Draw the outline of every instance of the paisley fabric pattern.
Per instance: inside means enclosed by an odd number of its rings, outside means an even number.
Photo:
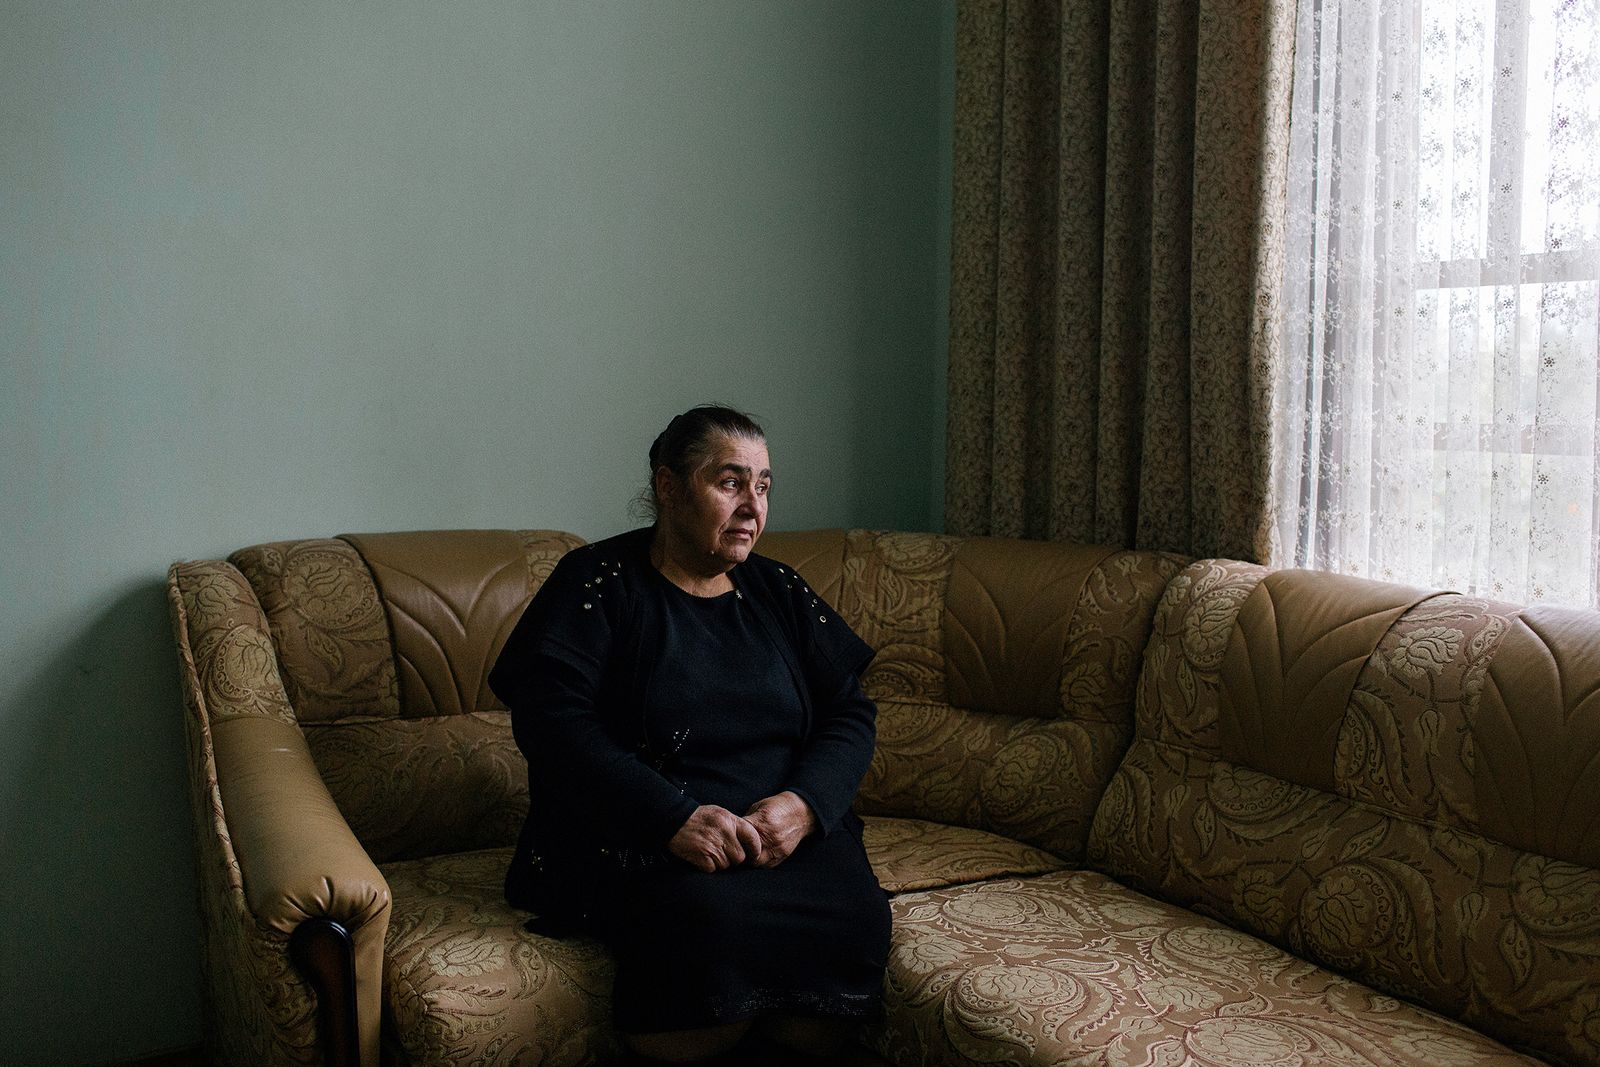
[[[351,543],[341,539],[311,539],[263,544],[236,551],[229,559],[248,579],[268,617],[286,689],[299,721],[307,724],[349,719],[392,718],[400,714],[399,690],[392,638],[377,587],[367,565]],[[518,532],[526,559],[528,595],[532,596],[565,552],[584,543],[582,539],[562,531],[526,530]]]
[[[1368,635],[1328,752],[1332,788],[1296,784],[1248,764],[1221,680],[1233,641],[1271,642],[1275,627],[1236,628],[1241,607],[1257,587],[1291,596],[1299,578],[1240,563],[1113,551],[1087,572],[1069,622],[1012,628],[1005,610],[963,616],[970,649],[1016,637],[1009,654],[1038,679],[1016,648],[1046,647],[1063,663],[1035,714],[1006,714],[988,680],[988,712],[950,706],[947,589],[965,542],[949,536],[840,532],[840,612],[882,652],[865,682],[880,704],[879,745],[861,797],[870,861],[895,898],[896,929],[884,1023],[869,1030],[875,1050],[893,1063],[1386,1064],[1514,1062],[1492,1037],[1560,1063],[1600,1064],[1600,873],[1586,864],[1593,834],[1576,827],[1546,834],[1527,813],[1584,810],[1584,746],[1600,714],[1584,680],[1596,675],[1590,625],[1455,595],[1410,602],[1380,636]],[[503,901],[502,878],[526,802],[526,771],[503,711],[401,720],[369,703],[302,726],[321,775],[369,854],[382,858],[392,897],[384,966],[385,1052],[397,1062],[576,1063],[608,1059],[620,1049],[609,1022],[610,963],[597,944],[532,936]],[[356,625],[335,626],[339,612],[264,611],[251,582],[228,563],[175,564],[168,586],[183,682],[205,937],[203,962],[216,1063],[317,1063],[315,1002],[287,958],[286,937],[251,918],[224,811],[211,733],[297,723],[284,662],[312,647],[310,615],[346,646],[296,683],[304,700],[350,666]],[[534,530],[521,536],[533,587],[576,538]],[[285,588],[298,541],[273,558],[264,548],[244,553],[261,589]],[[1535,693],[1542,737],[1519,739],[1516,706]],[[1516,757],[1546,753],[1531,763],[1561,772],[1533,782]],[[1393,998],[1399,995],[1478,1027],[1486,1037]],[[962,595],[1011,596],[985,579]],[[1094,873],[1063,868],[1088,862],[1134,889]]]
[[[938,535],[851,530],[846,536],[843,575],[837,609],[859,636],[878,653],[862,679],[864,691],[876,701],[892,700],[937,703],[945,701],[943,618],[945,588],[959,540]]]
[[[599,943],[583,939],[554,940],[522,930],[526,914],[506,906],[502,885],[511,850],[499,848],[385,864],[382,869],[396,900],[387,934],[386,996],[400,1050],[410,1063],[574,1064],[616,1053],[620,1047],[610,1027],[611,962]],[[949,884],[1007,873],[1031,873],[1059,869],[1059,859],[992,835],[909,820],[867,820],[866,842],[873,865],[886,888]]]
[[[1170,580],[1183,569],[1189,560],[1167,553],[1126,551],[1110,556],[1092,571],[1081,593],[1069,628],[1061,678],[1061,714],[1083,721],[1092,720],[1126,727],[1132,722],[1135,690],[1155,608]]]
[[[409,1063],[544,1064],[554,1067],[617,1054],[621,1047],[610,1027],[611,961],[601,945],[588,939],[549,939],[521,929],[527,915],[504,904],[503,882],[511,849],[501,848],[385,864],[382,869],[395,899],[387,934],[385,988],[387,1007],[395,1022],[390,1044]],[[881,883],[892,891],[914,886],[945,885],[1011,873],[1034,873],[1060,869],[1059,859],[989,834],[913,820],[867,820],[866,846]]]
[[[903,1067],[981,1063],[1225,1067],[1424,1067],[1536,1063],[1463,1026],[1358,985],[1226,926],[1134,892],[1097,873],[1078,870],[902,895],[893,899],[894,935],[886,984],[886,1021],[871,1037],[877,1052]]]
[[[194,625],[189,634],[199,697],[204,700],[214,716],[259,715],[292,724],[297,720],[285,691],[267,621],[253,592],[234,567],[219,564],[186,566],[174,575],[185,614]]]
[[[386,1009],[394,1021],[392,1047],[405,1062],[418,1065],[454,1063],[493,1067],[528,1064],[559,1067],[619,1058],[622,1046],[610,1023],[611,960],[599,942],[584,938],[553,939],[524,931],[527,914],[505,904],[503,881],[513,851],[508,847],[393,863],[382,868],[395,900],[387,935],[384,978]]]
[[[508,711],[373,722],[339,722],[305,727],[309,747],[330,792],[372,860],[379,862],[514,844],[528,810],[528,767],[513,739]]]
[[[566,553],[586,543],[584,539],[563,531],[535,529],[519,531],[527,561],[528,573],[528,593],[530,600],[553,571],[555,566]]]
[[[1231,561],[1205,560],[1190,565],[1168,583],[1157,606],[1138,681],[1135,720],[1137,736],[1217,751],[1220,747],[1217,723],[1220,670],[1238,612],[1257,583],[1269,572],[1264,567]]]
[[[1359,679],[1339,737],[1336,772],[1342,796],[1425,822],[1454,823],[1482,832],[1476,811],[1473,723],[1493,657],[1519,610],[1511,606],[1453,594],[1431,598],[1393,625]]]
[[[364,562],[348,543],[333,538],[269,543],[240,550],[229,557],[249,581],[268,617],[286,690],[301,722],[319,722],[351,717],[392,717],[399,713],[397,681],[389,631],[374,582]]]
[[[1042,848],[1075,863],[1082,860],[1091,814],[1129,739],[1135,681],[1155,606],[1168,579],[1183,566],[1180,558],[1159,553],[1115,552],[1096,565],[1085,580],[1067,627],[1059,679],[1060,703],[1049,716],[1027,717],[976,712],[949,706],[945,651],[946,587],[963,542],[946,536],[852,531],[847,535],[840,613],[878,652],[863,685],[879,705],[877,748],[857,802],[862,813],[930,819],[993,832]]]
[[[207,1025],[206,1036],[209,1063],[233,1066],[321,1063],[311,992],[289,962],[286,935],[256,922],[247,907],[242,877],[225,818],[210,737],[211,715],[263,714],[275,719],[292,718],[275,671],[263,672],[255,661],[249,670],[227,662],[231,650],[255,646],[250,640],[224,639],[243,630],[266,635],[266,621],[248,584],[235,568],[221,561],[174,564],[168,577],[168,602],[178,653],[183,697],[190,803],[193,816],[200,894],[202,984],[209,1019],[227,1019],[227,1026]]]
[[[1412,607],[1380,640],[1360,671],[1337,735],[1332,792],[1299,785],[1223,758],[1218,699],[1219,670],[1237,612],[1264,572],[1250,565],[1202,560],[1173,581],[1159,609],[1140,687],[1137,736],[1095,816],[1089,863],[1153,895],[1194,908],[1381,989],[1426,1004],[1507,1042],[1562,1063],[1600,1063],[1600,871],[1519,849],[1485,835],[1479,826],[1474,723],[1487,672],[1509,627],[1510,608],[1462,596],[1437,596]]]
[[[878,744],[857,806],[865,813],[923,818],[986,830],[1043,848],[1072,861],[1081,860],[1091,815],[1106,782],[1115,769],[1127,736],[1124,729],[1100,723],[991,715],[937,705],[879,701]]]
[[[872,866],[883,889],[892,893],[949,886],[1000,877],[1043,873],[1063,869],[1066,862],[1051,854],[995,834],[918,819],[866,817],[863,841]]]

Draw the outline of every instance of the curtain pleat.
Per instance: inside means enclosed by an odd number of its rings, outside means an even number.
[[[991,0],[958,6],[955,156],[946,520],[951,532],[1066,539],[1255,558],[1265,550],[1269,480],[1266,442],[1273,332],[1261,327],[1277,305],[1254,289],[1272,260],[1282,206],[1282,153],[1287,134],[1289,25],[1275,0],[1231,3],[1149,0],[1087,5],[1031,0]]]

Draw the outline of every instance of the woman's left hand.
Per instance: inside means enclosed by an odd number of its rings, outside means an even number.
[[[770,868],[779,865],[791,854],[801,841],[816,828],[816,818],[808,804],[793,791],[785,791],[753,803],[744,818],[754,826],[762,839],[763,851],[760,859],[754,862],[755,867]]]

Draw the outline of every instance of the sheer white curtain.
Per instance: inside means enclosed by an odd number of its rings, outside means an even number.
[[[1278,368],[1274,475],[1278,522],[1274,562],[1448,588],[1502,599],[1594,606],[1600,584],[1600,439],[1596,427],[1600,353],[1600,0],[1301,0],[1299,16],[1291,144],[1282,362]]]

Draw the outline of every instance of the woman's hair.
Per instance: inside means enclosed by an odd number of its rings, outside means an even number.
[[[660,503],[655,490],[655,472],[665,465],[680,481],[685,482],[710,461],[714,444],[723,436],[765,442],[765,432],[751,415],[724,405],[708,404],[698,406],[674,417],[655,439],[649,450],[649,480],[636,501],[636,509],[652,521],[659,518]]]

